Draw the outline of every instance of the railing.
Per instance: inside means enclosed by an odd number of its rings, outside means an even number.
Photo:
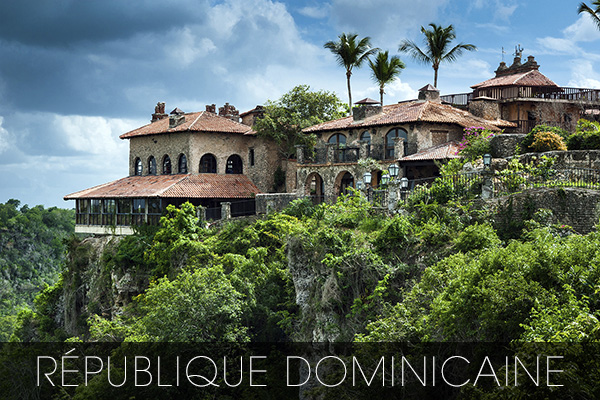
[[[493,176],[493,190],[494,196],[501,196],[529,189],[548,187],[573,187],[593,189],[600,189],[600,171],[596,169],[572,168],[567,169],[561,169],[551,170],[547,173],[543,175],[539,175],[523,173],[503,174]]]
[[[596,102],[600,101],[600,89],[561,87],[534,87],[521,86],[519,87],[508,87],[504,88],[494,87],[477,89],[472,93],[455,94],[440,96],[441,100],[456,106],[467,106],[475,97],[485,96],[500,100],[514,99],[519,98],[531,98],[556,100],[585,101]]]
[[[328,156],[326,147],[318,147],[314,148],[312,154],[305,150],[305,156],[302,164],[316,164],[339,163],[356,163],[360,158],[360,147],[348,146],[331,149],[331,154]],[[389,158],[386,158],[386,147],[382,144],[370,144],[366,146],[365,157],[380,160],[393,159],[393,157]]]

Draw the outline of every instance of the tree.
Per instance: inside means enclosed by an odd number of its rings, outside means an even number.
[[[450,44],[456,37],[453,26],[443,27],[430,23],[431,31],[421,26],[421,31],[425,36],[424,42],[426,46],[425,50],[420,49],[412,40],[405,40],[400,43],[399,51],[409,53],[416,61],[426,64],[431,64],[434,71],[434,85],[437,89],[438,70],[441,62],[453,62],[461,55],[464,50],[473,51],[477,49],[474,45],[460,43],[448,51]]]
[[[381,50],[377,55],[374,62],[369,59],[369,63],[371,70],[373,80],[379,84],[380,90],[380,101],[383,106],[384,88],[386,84],[393,82],[405,67],[405,65],[396,55],[389,58],[388,51],[382,52]]]
[[[345,106],[334,93],[323,91],[312,92],[309,85],[300,85],[295,87],[276,101],[266,101],[264,117],[256,121],[254,128],[259,136],[269,137],[275,140],[283,157],[290,158],[295,155],[295,146],[300,144],[309,145],[314,145],[314,137],[302,133],[302,129],[316,124],[343,117],[346,113]]]
[[[586,13],[590,15],[597,26],[599,30],[600,28],[600,0],[596,0],[592,2],[592,5],[596,7],[593,9],[588,6],[584,3],[580,3],[578,10],[578,14],[585,13]]]
[[[350,79],[352,74],[352,70],[354,67],[358,68],[372,55],[380,49],[371,47],[370,37],[363,38],[357,41],[358,34],[348,34],[343,33],[337,37],[339,37],[339,41],[330,41],[324,44],[324,48],[329,49],[335,56],[338,63],[346,69],[347,82],[349,102],[349,110],[352,110],[352,101]]]

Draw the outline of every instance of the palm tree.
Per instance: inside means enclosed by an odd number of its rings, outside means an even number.
[[[591,8],[584,3],[582,2],[579,7],[578,9],[578,13],[587,13],[590,15],[597,26],[599,30],[600,28],[600,0],[596,0],[592,2],[592,5],[596,7],[595,10]]]
[[[448,51],[449,43],[456,38],[453,25],[444,28],[435,24],[430,23],[431,31],[421,26],[421,31],[425,36],[425,51],[421,50],[413,41],[407,40],[402,41],[399,48],[400,52],[408,52],[413,58],[419,62],[427,64],[431,64],[434,71],[434,86],[437,87],[438,70],[441,62],[453,62],[462,54],[463,50],[472,51],[478,49],[474,45],[460,43]]]
[[[345,67],[346,72],[350,112],[352,109],[352,102],[350,80],[352,73],[352,69],[361,67],[362,63],[380,49],[376,48],[371,48],[370,37],[366,37],[357,41],[358,34],[348,34],[343,33],[338,36],[339,41],[330,41],[324,44],[324,48],[328,49],[335,55],[336,59],[341,66]]]
[[[384,52],[380,51],[375,58],[375,62],[369,59],[369,63],[372,74],[372,79],[379,84],[380,92],[380,102],[383,106],[383,98],[385,85],[394,81],[405,67],[405,65],[398,56],[393,56],[389,58],[388,51]]]

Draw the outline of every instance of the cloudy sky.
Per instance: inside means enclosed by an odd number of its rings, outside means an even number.
[[[345,74],[323,44],[345,31],[371,37],[374,45],[395,54],[402,38],[421,42],[420,26],[429,24],[454,25],[460,42],[475,44],[479,51],[465,54],[458,62],[441,66],[438,87],[443,94],[468,92],[470,86],[491,77],[502,58],[510,64],[517,44],[524,48],[524,56],[535,55],[543,73],[562,86],[600,88],[600,34],[588,17],[576,14],[579,1],[565,0],[332,0],[328,1],[294,0],[133,0],[22,0],[5,5],[0,16],[0,203],[14,197],[31,205],[74,207],[62,199],[65,194],[127,176],[128,142],[117,139],[120,134],[148,123],[157,101],[166,101],[167,112],[177,107],[187,112],[203,110],[206,104],[230,102],[242,112],[279,97],[299,83],[334,92],[347,101]],[[432,67],[416,64],[405,55],[400,56],[407,65],[399,80],[387,88],[386,103],[415,98],[417,89],[433,81]],[[378,90],[366,68],[355,71],[352,77],[353,99],[378,98]]]

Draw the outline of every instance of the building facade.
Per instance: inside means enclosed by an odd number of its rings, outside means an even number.
[[[379,185],[383,172],[393,163],[398,163],[401,169],[400,175],[412,179],[436,176],[438,171],[435,161],[455,157],[457,142],[462,139],[465,127],[478,126],[497,132],[507,128],[514,128],[515,124],[499,119],[486,119],[475,116],[466,111],[442,103],[437,89],[428,85],[419,90],[419,99],[385,106],[371,99],[359,101],[351,116],[310,127],[304,130],[304,134],[315,134],[318,143],[314,149],[298,148],[297,193],[304,196],[314,196],[317,200],[337,197],[349,187],[355,187],[365,172],[371,173],[371,185],[374,189]]]
[[[222,203],[230,204],[232,215],[254,214],[254,199],[257,194],[272,191],[275,172],[279,167],[295,177],[294,163],[280,159],[274,143],[268,139],[258,137],[250,125],[239,122],[240,117],[236,108],[226,103],[216,114],[216,105],[209,105],[203,112],[185,113],[177,108],[167,115],[164,103],[158,103],[152,116],[151,123],[124,134],[119,138],[129,140],[129,176],[124,178],[65,196],[65,200],[75,200],[77,216],[76,232],[89,233],[131,233],[131,226],[147,223],[156,224],[168,204],[178,205],[187,201],[207,209],[210,217],[219,218]],[[253,122],[261,110],[256,107],[247,121]],[[294,180],[290,179],[290,191],[295,188]]]

